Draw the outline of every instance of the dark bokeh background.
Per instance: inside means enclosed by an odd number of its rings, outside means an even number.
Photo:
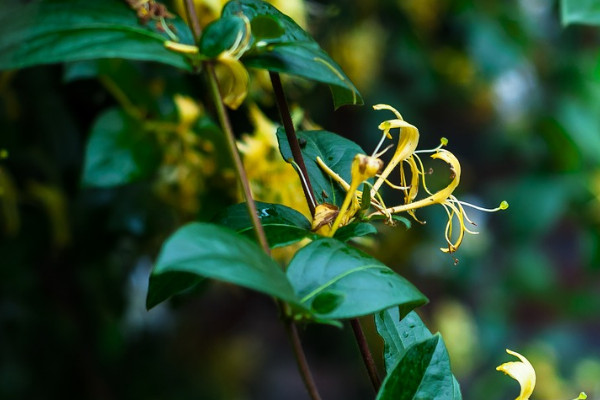
[[[539,375],[534,399],[569,399],[584,389],[591,399],[600,399],[600,272],[599,268],[600,182],[600,102],[599,31],[595,27],[561,26],[556,0],[490,1],[444,0],[402,0],[392,1],[285,2],[284,7],[304,6],[308,28],[362,91],[367,107],[347,107],[334,112],[327,88],[294,80],[287,83],[290,100],[316,124],[355,140],[369,152],[379,139],[377,124],[390,115],[369,108],[376,103],[390,103],[421,131],[421,148],[435,147],[442,136],[449,138],[449,149],[461,159],[463,174],[458,196],[463,200],[494,208],[502,199],[511,203],[508,211],[492,214],[470,212],[481,234],[467,237],[457,255],[458,264],[437,249],[443,245],[444,209],[425,210],[418,215],[428,222],[410,229],[382,227],[375,240],[360,244],[416,284],[432,301],[420,311],[432,330],[442,330],[465,399],[513,399],[518,392],[517,383],[495,371],[496,365],[509,360],[505,347],[527,355]],[[119,91],[153,118],[178,123],[174,94],[180,93],[205,101],[204,83],[162,66],[113,61],[32,68],[0,73],[0,152],[0,249],[0,397],[5,399],[54,398],[111,399],[306,399],[284,332],[269,298],[223,284],[203,283],[193,292],[146,313],[144,305],[148,273],[163,240],[179,225],[192,219],[208,219],[222,206],[236,201],[228,165],[207,115],[192,128],[215,148],[203,155],[202,167],[191,181],[168,180],[164,168],[138,182],[113,188],[82,187],[81,180],[86,141],[98,115],[121,102]],[[302,331],[309,359],[325,399],[363,399],[373,397],[349,328],[309,327]],[[272,119],[277,116],[261,76],[255,75],[250,96]],[[253,131],[246,106],[231,114],[237,133]],[[382,346],[368,318],[363,322],[378,358]],[[178,172],[184,162],[164,157],[160,163]]]

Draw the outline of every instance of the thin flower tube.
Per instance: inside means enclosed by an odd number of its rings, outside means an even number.
[[[386,139],[392,139],[391,131],[397,128],[399,132],[398,142],[392,157],[381,173],[375,172],[376,180],[369,192],[370,205],[375,210],[360,216],[364,221],[383,216],[389,224],[393,224],[393,215],[405,212],[418,221],[414,211],[435,204],[441,204],[448,216],[445,232],[447,247],[440,248],[443,252],[454,253],[462,243],[465,233],[475,234],[478,233],[469,229],[466,224],[476,225],[466,214],[465,206],[490,213],[508,208],[508,203],[504,201],[497,207],[492,209],[483,208],[458,200],[453,194],[460,182],[461,174],[461,165],[456,156],[444,148],[449,141],[443,137],[439,146],[433,149],[416,151],[420,134],[417,128],[404,120],[399,112],[389,105],[381,104],[374,106],[374,110],[388,110],[393,112],[397,118],[382,122],[378,127],[382,132],[382,137],[371,157],[360,155],[371,160],[377,160],[377,165],[384,165],[378,158],[390,148],[379,151]],[[329,222],[333,221],[333,231],[339,227],[352,221],[357,213],[366,208],[359,205],[359,200],[363,198],[363,193],[357,189],[364,180],[356,183],[354,171],[350,185],[318,158],[317,162],[324,172],[333,178],[348,193],[339,213],[333,220],[331,206],[328,214]],[[426,183],[427,174],[419,155],[425,153],[431,153],[430,158],[444,161],[450,167],[451,179],[447,186],[434,193],[429,190]],[[401,190],[404,194],[404,204],[387,206],[379,192],[384,183],[394,190]],[[399,167],[400,185],[392,184],[388,177]],[[417,201],[420,185],[427,196]],[[322,217],[319,222],[321,227],[326,221]]]

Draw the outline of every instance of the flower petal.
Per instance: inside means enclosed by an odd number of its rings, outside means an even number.
[[[526,358],[520,354],[506,348],[507,353],[519,358],[522,361],[504,363],[496,368],[499,371],[503,372],[519,382],[521,389],[520,395],[514,400],[528,400],[533,392],[536,382],[536,376],[534,368]]]

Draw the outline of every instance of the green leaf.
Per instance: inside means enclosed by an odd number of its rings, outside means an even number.
[[[106,187],[124,184],[143,178],[151,176],[158,165],[158,148],[152,136],[141,129],[139,121],[135,120],[119,109],[110,109],[99,116],[92,128],[89,140],[86,147],[83,176],[82,181],[85,186]]]
[[[243,34],[245,29],[245,24],[243,19],[237,16],[234,15],[230,16],[224,16],[221,18],[210,23],[205,29],[199,43],[200,52],[210,58],[215,58],[224,51],[231,48],[235,43],[238,36]]]
[[[298,301],[286,276],[277,263],[263,252],[257,245],[245,237],[226,228],[206,223],[190,223],[177,231],[164,243],[150,279],[155,281],[148,294],[148,303],[152,304],[156,303],[156,299],[163,299],[178,292],[185,286],[179,276],[176,283],[172,286],[173,278],[172,273],[188,273],[190,278],[189,288],[195,284],[196,277],[216,279],[252,289],[278,298],[297,305]],[[166,292],[164,288],[174,286],[176,290],[170,294]],[[152,290],[157,287],[163,288],[160,294]],[[162,282],[163,278],[170,281]]]
[[[356,88],[342,70],[314,40],[311,36],[300,27],[291,19],[266,2],[255,0],[239,0],[229,2],[223,9],[223,18],[241,13],[249,19],[252,27],[253,36],[251,47],[245,54],[242,60],[246,66],[291,74],[331,85],[335,108],[348,104],[363,104],[362,97]]]
[[[426,303],[427,299],[412,284],[372,257],[335,239],[327,238],[320,238],[298,251],[288,267],[287,274],[297,296],[306,308],[311,308],[318,317],[331,319],[350,318],[370,314],[392,306],[401,305],[411,309]],[[334,304],[335,307],[322,306]]]
[[[393,307],[380,312],[375,315],[375,320],[377,331],[384,341],[384,361],[386,370],[391,374],[395,367],[405,354],[407,350],[418,343],[428,340],[434,337],[422,321],[416,312],[412,311],[407,314],[401,319],[398,307]],[[452,376],[452,382],[453,400],[461,400],[462,396],[460,390],[460,385],[454,376]]]
[[[376,399],[381,400],[410,400],[419,399],[454,400],[454,386],[447,350],[440,335],[436,334],[430,338],[414,344],[407,349],[394,368],[387,376],[383,383]]]
[[[364,222],[356,222],[339,228],[335,235],[335,239],[345,242],[354,238],[357,237],[367,236],[368,235],[377,233],[377,230],[372,224]]]
[[[203,278],[192,273],[186,272],[171,272],[158,275],[151,275],[149,281],[149,285],[146,303],[146,308],[149,310],[159,304],[176,294],[178,294],[196,285],[203,280]]]
[[[257,214],[265,231],[270,248],[275,248],[285,246],[294,243],[307,237],[316,236],[311,230],[311,224],[306,217],[299,212],[289,207],[278,204],[272,204],[260,202],[256,202]],[[216,217],[214,221],[219,224],[226,226],[254,240],[255,238],[254,229],[247,208],[246,203],[240,203],[229,207],[224,210]]]
[[[393,307],[376,314],[375,319],[376,327],[378,332],[384,341],[384,361],[387,372],[395,366],[406,349],[416,343],[431,338],[432,334],[429,330],[423,323],[416,312],[413,311],[407,314],[404,318],[400,319],[400,315],[398,307]]]
[[[0,69],[9,69],[22,68],[35,65],[104,58],[119,58],[160,62],[191,71],[192,67],[185,55],[164,48],[165,40],[171,40],[168,35],[157,30],[152,20],[145,26],[139,22],[134,10],[130,9],[124,1],[114,0],[91,1],[87,0],[40,0],[34,1],[8,0],[3,3],[0,15]],[[180,18],[167,20],[174,26],[181,43],[193,45],[193,37],[187,26]]]
[[[600,25],[600,2],[597,0],[561,0],[561,20],[564,27],[570,24]]]
[[[332,178],[325,174],[316,162],[316,158],[320,157],[326,165],[339,175],[347,182],[351,183],[351,165],[356,153],[366,154],[362,148],[352,141],[329,131],[297,131],[298,140],[303,143],[301,149],[317,203],[328,203],[341,206],[346,193]],[[293,159],[284,128],[278,128],[277,135],[281,154],[285,161]]]

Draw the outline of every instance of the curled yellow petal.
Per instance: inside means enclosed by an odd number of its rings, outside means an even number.
[[[237,109],[243,102],[247,95],[248,88],[249,76],[247,71],[241,62],[224,51],[217,59],[215,66],[215,71],[219,85],[219,89],[224,102],[230,109]]]
[[[519,382],[521,389],[520,395],[514,400],[528,400],[533,392],[536,382],[536,376],[534,368],[526,358],[519,353],[506,349],[507,353],[520,359],[520,361],[508,362],[501,365],[496,368],[499,371],[503,372]]]

